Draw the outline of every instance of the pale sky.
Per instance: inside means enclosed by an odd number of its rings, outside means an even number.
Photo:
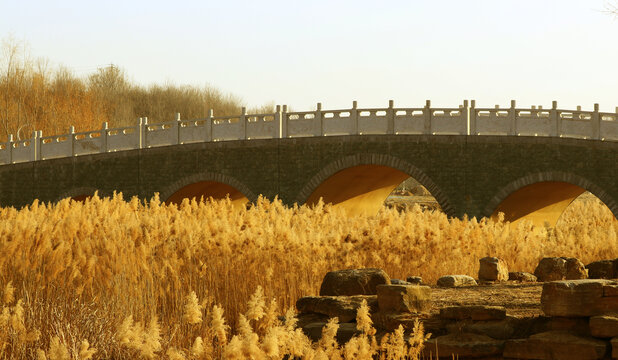
[[[28,44],[32,55],[49,59],[52,64],[66,66],[80,76],[111,63],[123,68],[133,81],[144,85],[169,82],[177,84],[210,85],[237,95],[248,105],[259,105],[268,102],[287,104],[297,110],[311,110],[318,101],[326,108],[346,108],[356,99],[361,107],[386,107],[389,99],[395,100],[395,107],[421,107],[428,98],[437,106],[457,106],[464,99],[476,99],[478,106],[509,105],[510,99],[516,99],[521,106],[540,105],[550,108],[552,100],[558,100],[560,109],[580,105],[591,110],[594,102],[600,103],[602,111],[614,111],[618,103],[618,20],[604,12],[606,0],[559,0],[341,1],[227,1],[181,1],[0,0],[0,39],[10,35]]]

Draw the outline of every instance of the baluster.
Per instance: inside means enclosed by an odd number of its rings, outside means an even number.
[[[432,115],[431,104],[431,100],[426,100],[426,102],[425,106],[423,110],[424,120],[424,134],[431,134],[432,130]]]
[[[561,135],[561,130],[562,126],[560,117],[558,116],[557,105],[557,101],[553,100],[555,101],[552,101],[552,108],[550,111],[550,122],[552,125],[550,136],[556,136],[556,137]]]
[[[516,108],[516,100],[511,100],[511,105],[509,111],[509,130],[508,134],[511,135],[517,135],[517,131],[518,116]]]
[[[101,142],[101,147],[100,151],[105,154],[108,150],[108,122],[103,122],[100,136]]]
[[[317,129],[317,131],[314,131],[314,136],[323,136],[324,134],[324,126],[322,112],[322,103],[318,102],[316,108],[314,119],[314,121],[318,124]]]
[[[386,115],[387,115],[387,125],[386,134],[393,134],[395,133],[394,129],[395,127],[394,125],[395,121],[394,100],[389,100],[389,104]]]
[[[600,128],[600,120],[601,120],[599,112],[599,104],[595,102],[594,107],[594,111],[591,118],[592,122],[592,139],[597,139],[595,140],[601,139]]]
[[[74,144],[75,138],[75,127],[70,125],[68,137],[70,142],[70,156],[75,156],[75,148]]]

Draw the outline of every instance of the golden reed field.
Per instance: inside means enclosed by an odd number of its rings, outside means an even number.
[[[573,256],[587,262],[615,257],[618,252],[618,220],[597,200],[579,201],[570,206],[555,229],[539,228],[523,223],[515,227],[485,219],[450,219],[440,212],[422,211],[417,207],[401,213],[385,207],[377,216],[348,218],[331,206],[285,208],[279,201],[260,200],[252,208],[239,210],[226,201],[203,203],[185,201],[180,207],[164,205],[156,197],[147,203],[117,195],[110,199],[95,197],[82,203],[64,200],[56,204],[35,203],[21,210],[0,208],[0,359],[131,359],[135,358],[214,359],[282,359],[287,354],[310,359],[350,358],[370,358],[373,353],[392,360],[406,355],[416,359],[424,335],[420,325],[410,344],[404,341],[401,331],[380,344],[376,343],[366,309],[359,310],[358,325],[365,333],[340,348],[333,339],[338,324],[330,323],[320,344],[313,344],[294,326],[293,305],[300,296],[317,294],[322,278],[329,270],[357,267],[381,267],[394,279],[418,274],[431,284],[441,275],[457,273],[476,276],[479,258],[489,255],[504,258],[512,270],[532,271],[543,256]]]

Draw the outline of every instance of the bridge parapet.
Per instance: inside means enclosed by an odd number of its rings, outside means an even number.
[[[76,133],[72,126],[67,134],[43,137],[41,131],[35,131],[30,139],[14,141],[11,135],[8,142],[0,144],[0,164],[7,164],[74,156],[201,142],[322,136],[399,134],[456,135],[481,135],[568,137],[612,141],[618,141],[618,107],[615,113],[601,113],[597,103],[592,111],[558,109],[555,100],[549,110],[534,106],[530,108],[517,108],[514,100],[509,108],[477,108],[474,100],[467,101],[455,108],[432,108],[429,99],[423,108],[395,108],[392,100],[387,108],[358,108],[356,100],[350,109],[324,110],[319,102],[314,111],[288,112],[287,106],[277,106],[274,113],[258,114],[247,114],[245,107],[240,115],[214,117],[211,109],[208,117],[202,119],[182,120],[179,113],[174,121],[150,125],[147,118],[141,118],[135,126],[109,129],[106,123],[98,130]]]

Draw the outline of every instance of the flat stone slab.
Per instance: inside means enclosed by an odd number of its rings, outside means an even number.
[[[550,331],[533,335],[526,339],[508,340],[505,344],[503,358],[550,360],[556,359],[567,360],[576,360],[603,359],[608,349],[608,342],[588,337],[583,337],[560,331]]]
[[[338,317],[340,323],[350,322],[355,320],[357,311],[361,304],[362,300],[366,300],[371,312],[376,312],[378,308],[377,295],[358,295],[356,296],[311,296],[299,298],[296,304],[297,310],[301,313],[316,313],[325,315],[331,318]]]
[[[339,327],[336,336],[337,341],[341,344],[348,342],[353,336],[361,334],[361,331],[357,330],[356,323],[343,323],[338,325]],[[327,322],[316,322],[308,324],[302,328],[303,331],[312,341],[317,342],[321,339],[322,335],[322,331]]]
[[[584,279],[580,280],[570,280],[549,282],[544,284],[541,297],[541,307],[546,316],[582,317],[600,315],[618,312],[618,296],[612,296],[614,293],[614,288],[618,283],[614,281],[601,279]]]
[[[474,286],[478,285],[475,279],[467,275],[448,275],[438,278],[437,285],[441,287],[457,287]]]
[[[434,356],[438,353],[440,357],[456,358],[463,357],[468,358],[485,357],[498,355],[502,354],[505,341],[493,339],[485,335],[469,333],[457,333],[437,337],[426,341],[423,351],[423,355],[427,357]]]
[[[604,338],[609,338],[618,337],[618,316],[601,315],[603,316],[595,316],[590,318],[589,327],[590,325],[590,334],[595,337]]]
[[[378,304],[380,311],[389,311],[413,313],[426,312],[431,309],[431,288],[427,286],[411,285],[377,285],[377,294]]]
[[[326,274],[322,282],[320,290],[320,296],[341,296],[364,295],[377,295],[376,285],[390,284],[390,278],[384,270],[375,268],[365,268],[363,269],[351,269],[332,271]]]
[[[536,282],[538,278],[534,275],[530,273],[526,272],[509,272],[509,280],[513,281],[524,282]]]
[[[477,321],[496,320],[501,320],[506,318],[506,311],[505,307],[495,306],[471,305],[473,306],[455,306],[445,307],[440,309],[440,317],[444,319],[463,320],[469,319]]]

